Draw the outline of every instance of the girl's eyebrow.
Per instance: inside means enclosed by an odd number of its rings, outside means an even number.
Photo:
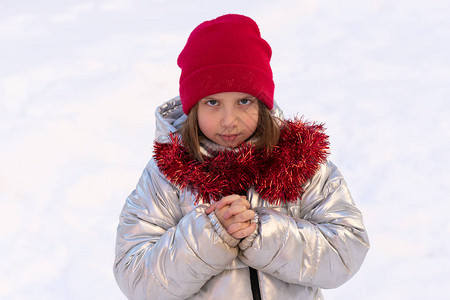
[[[210,96],[207,96],[201,99],[202,100],[221,100],[217,97],[213,97],[212,95],[208,95]]]
[[[253,100],[253,101],[257,99],[257,98],[251,95],[246,96],[238,97],[238,100],[248,99],[249,100]]]
[[[240,100],[245,99],[254,100],[258,99],[256,97],[251,95],[246,95],[248,96],[243,95],[243,96],[236,97],[236,100]],[[220,101],[222,99],[219,97],[207,96],[201,99],[201,100],[205,101],[212,100]]]

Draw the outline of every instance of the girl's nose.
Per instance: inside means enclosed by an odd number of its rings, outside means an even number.
[[[229,110],[224,110],[221,121],[221,125],[224,127],[229,128],[227,127],[232,127],[236,126],[237,122],[237,116],[233,111]]]

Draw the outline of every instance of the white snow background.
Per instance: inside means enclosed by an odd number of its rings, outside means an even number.
[[[327,299],[450,299],[449,159],[450,31],[450,2],[445,0],[297,1],[182,1],[178,0],[128,1],[32,1],[0,0],[0,257],[0,299],[125,299],[115,282],[112,271],[116,228],[120,211],[151,155],[154,132],[154,110],[162,101],[177,95],[179,71],[176,59],[192,29],[201,22],[226,13],[242,13],[254,18],[274,51],[272,63],[276,85],[276,99],[287,115],[325,122],[331,139],[331,159],[341,170],[347,180],[358,207],[363,211],[372,246],[361,269],[350,281],[337,289],[323,291]]]

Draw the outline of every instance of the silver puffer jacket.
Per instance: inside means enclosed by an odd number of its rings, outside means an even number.
[[[121,214],[117,234],[114,271],[117,282],[124,294],[130,299],[252,299],[249,266],[258,270],[259,287],[262,299],[323,299],[320,288],[335,288],[350,279],[360,267],[369,248],[369,243],[360,212],[355,205],[343,177],[331,162],[324,163],[306,185],[302,200],[292,204],[270,205],[251,190],[247,196],[252,206],[259,216],[258,229],[252,236],[251,242],[244,246],[234,247],[220,229],[220,223],[205,214],[206,204],[194,205],[195,197],[189,190],[182,191],[166,179],[152,159],[145,168],[136,188],[127,199]],[[174,98],[158,108],[156,113],[158,141],[165,141],[168,133],[178,130],[187,116],[182,114],[180,99]],[[276,107],[275,114],[281,113]]]

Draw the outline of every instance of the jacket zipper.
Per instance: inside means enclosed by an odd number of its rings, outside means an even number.
[[[250,267],[249,266],[250,276],[251,286],[253,298],[255,300],[261,300],[261,297],[259,283],[258,275],[256,270]]]

